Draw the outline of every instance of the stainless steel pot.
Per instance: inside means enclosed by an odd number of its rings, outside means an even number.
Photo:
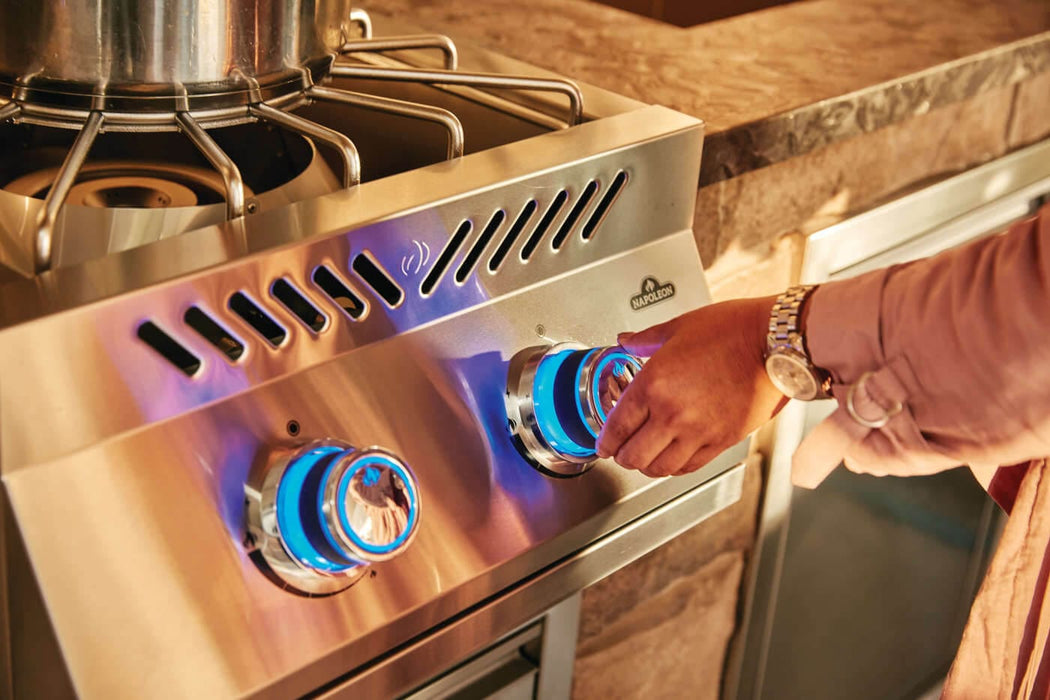
[[[351,0],[70,0],[40,3],[17,0],[0,0],[0,81],[22,100],[59,104],[81,103],[101,95],[124,104],[130,98],[138,109],[171,109],[172,98],[188,96],[200,103],[220,105],[243,102],[249,89],[258,88],[271,95],[283,85],[301,86],[304,71],[324,70],[348,35]]]

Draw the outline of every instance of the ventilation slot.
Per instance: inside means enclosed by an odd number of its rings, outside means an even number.
[[[422,283],[420,290],[423,295],[429,295],[439,282],[448,266],[469,233],[472,229],[472,222],[468,219],[461,223],[429,272]]]
[[[403,291],[383,268],[366,252],[356,255],[352,262],[352,268],[391,308],[399,305],[403,299],[404,295]]]
[[[522,250],[521,255],[522,260],[528,260],[550,226],[564,205],[568,197],[566,190],[561,190],[551,203],[543,217],[527,241]]]
[[[315,284],[337,305],[349,316],[353,319],[358,319],[365,313],[365,303],[355,294],[327,267],[322,265],[315,269],[312,278]]]
[[[607,212],[617,198],[627,181],[628,177],[625,171],[620,170],[614,178],[609,188],[599,202],[596,208],[582,228],[582,238],[586,240],[590,239],[604,219]]]
[[[198,372],[202,364],[200,360],[183,346],[151,322],[146,321],[137,328],[137,336],[158,353],[186,375],[191,377]]]
[[[491,272],[496,272],[511,249],[514,243],[522,231],[537,209],[537,204],[535,200],[530,200],[525,205],[512,225],[507,234],[488,263],[488,267]]]
[[[462,284],[468,277],[490,241],[505,219],[505,213],[501,210],[497,210],[493,215],[466,257],[457,270],[455,277],[456,282]]]
[[[318,309],[297,289],[283,277],[274,281],[271,286],[271,294],[306,326],[315,333],[319,333],[325,326],[328,318]]]
[[[191,306],[185,313],[183,318],[185,323],[221,352],[229,359],[234,362],[241,358],[245,349],[243,344],[209,316],[196,306]]]
[[[552,241],[552,245],[555,250],[559,249],[574,228],[579,218],[599,188],[596,180],[591,180],[586,186],[581,195],[560,227]]]
[[[236,292],[229,299],[229,308],[240,317],[269,342],[270,346],[277,347],[285,340],[287,333],[279,324],[241,292]]]

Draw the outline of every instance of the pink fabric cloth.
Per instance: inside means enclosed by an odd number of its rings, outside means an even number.
[[[1050,455],[1050,209],[1047,205],[1036,217],[1012,226],[1006,233],[924,260],[821,286],[810,298],[807,334],[812,360],[832,373],[839,409],[806,438],[794,457],[793,481],[814,488],[842,460],[852,471],[903,476],[932,473],[968,464],[1012,514],[977,600],[944,693],[948,697],[1047,697],[1050,662],[1046,650],[1050,619],[1046,580],[1050,577],[1050,473],[1043,458]],[[1027,465],[996,471],[1000,465]],[[852,393],[852,412],[845,406]]]

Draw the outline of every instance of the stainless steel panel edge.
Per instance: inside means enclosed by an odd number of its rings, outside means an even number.
[[[4,473],[63,454],[332,359],[351,351],[517,292],[636,248],[639,244],[690,229],[702,132],[695,120],[654,107],[585,125],[573,138],[559,140],[559,132],[467,157],[462,161],[397,176],[223,226],[187,234],[81,266],[62,269],[0,289],[0,302],[8,327],[0,332],[0,365],[3,369],[2,405],[10,409],[2,427],[0,468]],[[532,258],[524,263],[517,254],[528,228],[497,274],[488,272],[485,255],[470,278],[458,285],[451,277],[494,210],[506,209],[505,231],[525,201],[533,198],[541,205],[533,221],[562,188],[571,196]],[[558,251],[547,243],[584,185],[594,177],[607,185],[620,169],[630,178],[596,235],[586,242],[575,232]],[[464,219],[474,219],[474,228],[431,296],[418,292],[427,268],[403,269],[403,262],[422,242],[435,258]],[[312,335],[270,298],[268,287],[278,277],[289,278],[332,318],[331,329]],[[150,319],[205,362],[193,378],[178,374],[134,335],[139,323]],[[245,343],[246,353],[234,366],[182,324],[182,313],[196,303]],[[325,263],[346,278],[370,308],[365,317],[352,322],[315,290],[308,274]],[[230,293],[240,290],[252,297],[289,332],[279,349],[270,347],[225,307]],[[352,257],[367,250],[405,289],[405,301],[391,309],[349,270]],[[405,190],[431,195],[430,208],[403,209]],[[503,187],[482,184],[497,170],[515,173]],[[54,431],[52,419],[73,414],[85,417]],[[239,227],[251,245],[233,245],[230,238]],[[298,239],[313,230],[329,232],[304,242]],[[704,285],[698,268],[689,283]],[[213,254],[228,261],[213,267]],[[175,280],[168,276],[180,268],[185,273]]]
[[[354,697],[391,697],[410,689],[413,685],[484,646],[488,642],[528,623],[536,614],[563,599],[564,591],[590,585],[740,500],[746,464],[738,463],[718,477],[689,490],[655,510],[612,533],[564,561],[538,574],[523,585],[499,596],[438,630],[433,634],[354,674],[342,684],[318,696],[330,700]],[[275,688],[280,696],[285,688]]]
[[[539,657],[540,672],[537,680],[535,692],[536,700],[553,700],[570,697],[582,609],[582,591],[551,607],[544,617],[544,638]]]
[[[533,645],[541,644],[545,636],[545,628],[549,612],[479,652],[472,657],[461,661],[450,671],[442,673],[422,686],[413,690],[400,700],[432,700],[451,697],[484,697],[477,685],[478,681],[495,672],[505,677],[514,692],[512,696],[524,700],[534,700],[537,668],[523,657],[521,648],[528,644]],[[502,699],[509,689],[505,685],[494,690],[496,697]],[[527,692],[517,692],[519,683],[524,680],[529,687]]]
[[[790,481],[791,457],[801,441],[803,430],[804,411],[798,410],[797,402],[791,402],[783,409],[776,419],[753,436],[755,467],[763,469],[763,488],[759,511],[756,538],[743,579],[741,617],[737,633],[731,643],[727,657],[722,696],[728,700],[760,697],[776,601],[776,591],[782,566],[793,485]]]
[[[402,700],[430,700],[437,698],[458,697],[462,698],[483,697],[482,693],[489,692],[491,697],[506,700],[513,698],[536,700],[567,700],[570,696],[583,593],[579,592],[548,608],[543,614],[503,637],[499,641],[462,661],[453,663],[453,670],[445,672],[404,696]],[[424,669],[416,668],[410,669],[390,669],[399,676],[397,685],[404,688],[411,678],[419,676]],[[346,685],[341,678],[330,693],[337,694],[343,692]],[[493,672],[499,674],[501,687],[494,687]],[[439,632],[437,644],[443,643]]]
[[[1050,175],[945,222],[881,253],[845,268],[832,271],[828,279],[833,280],[856,275],[887,266],[901,260],[912,260],[933,255],[942,251],[964,244],[993,232],[1001,231],[1011,223],[1031,215],[1050,193]],[[805,270],[805,274],[819,276],[820,272],[815,267]],[[898,228],[901,220],[886,221],[887,227]]]

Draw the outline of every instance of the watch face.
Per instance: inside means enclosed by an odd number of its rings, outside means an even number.
[[[819,389],[817,381],[803,360],[790,354],[775,353],[766,358],[767,373],[774,384],[782,393],[791,398],[803,400],[810,400],[816,397]]]

